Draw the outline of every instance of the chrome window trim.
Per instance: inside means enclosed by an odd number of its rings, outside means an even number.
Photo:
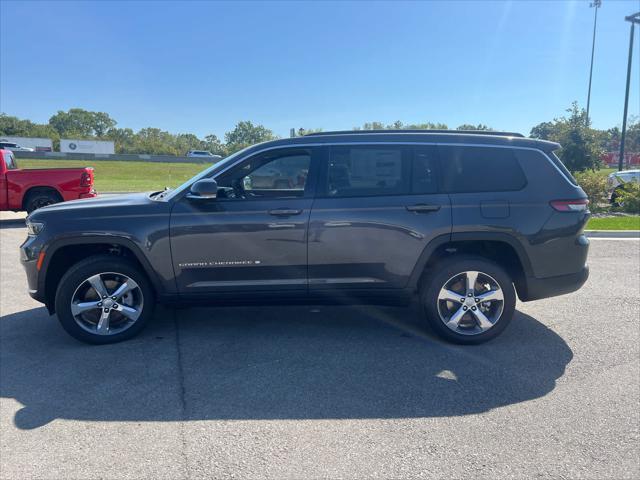
[[[398,142],[380,141],[374,142],[370,141],[350,142],[337,142],[305,143],[273,146],[264,148],[243,156],[216,173],[214,179],[223,174],[240,163],[253,156],[258,155],[273,150],[281,150],[293,148],[298,149],[308,147],[325,147],[351,145],[357,146],[364,145],[395,145],[410,146],[414,145],[431,146],[455,146],[489,148],[497,148],[514,149],[534,151],[541,153],[566,182],[573,187],[577,188],[555,164],[545,151],[539,148],[518,146],[516,145],[501,145],[454,142],[421,142],[417,141],[413,142],[407,141]],[[206,170],[195,176],[193,182],[184,186],[181,190],[176,189],[169,194],[166,198],[168,202],[182,193],[196,181],[204,178],[208,178],[206,172],[214,169],[217,166],[214,164]]]

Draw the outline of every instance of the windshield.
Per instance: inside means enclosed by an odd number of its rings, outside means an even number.
[[[181,185],[166,194],[166,199],[170,199],[174,197],[189,188],[192,184],[201,179],[209,177],[216,171],[234,162],[237,158],[241,157],[244,153],[252,147],[248,147],[244,149],[234,153],[227,157],[217,162],[211,166],[185,182]]]

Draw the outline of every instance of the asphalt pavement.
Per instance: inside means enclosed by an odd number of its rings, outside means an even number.
[[[125,478],[498,478],[640,478],[640,241],[593,239],[590,256],[591,276],[587,284],[575,294],[519,305],[516,318],[500,338],[478,347],[451,346],[438,340],[424,327],[417,308],[343,307],[227,307],[172,310],[160,307],[152,325],[133,341],[102,347],[84,345],[69,337],[41,305],[29,298],[17,248],[26,235],[22,222],[0,219],[0,479],[44,478],[120,479]]]

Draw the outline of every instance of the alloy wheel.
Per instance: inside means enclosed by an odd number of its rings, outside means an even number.
[[[123,332],[135,324],[142,312],[144,301],[142,291],[137,283],[132,279],[124,274],[113,272],[107,272],[94,275],[88,278],[77,287],[72,297],[71,304],[71,311],[74,319],[79,326],[90,333],[98,335],[115,335]]]
[[[496,280],[488,274],[477,271],[466,271],[455,275],[445,282],[438,295],[437,308],[441,321],[451,330],[459,334],[468,335],[477,335],[485,332],[493,327],[498,322],[504,310],[504,297],[502,289]]]

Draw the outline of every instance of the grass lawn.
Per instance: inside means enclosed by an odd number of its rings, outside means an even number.
[[[99,193],[114,192],[134,192],[156,190],[160,190],[166,186],[174,188],[209,166],[209,164],[201,163],[171,163],[149,162],[119,161],[62,160],[48,160],[17,159],[19,168],[55,168],[84,167],[89,166],[94,168],[96,189]]]
[[[588,223],[586,229],[591,230],[640,230],[640,216],[625,216],[605,217],[591,218]]]

